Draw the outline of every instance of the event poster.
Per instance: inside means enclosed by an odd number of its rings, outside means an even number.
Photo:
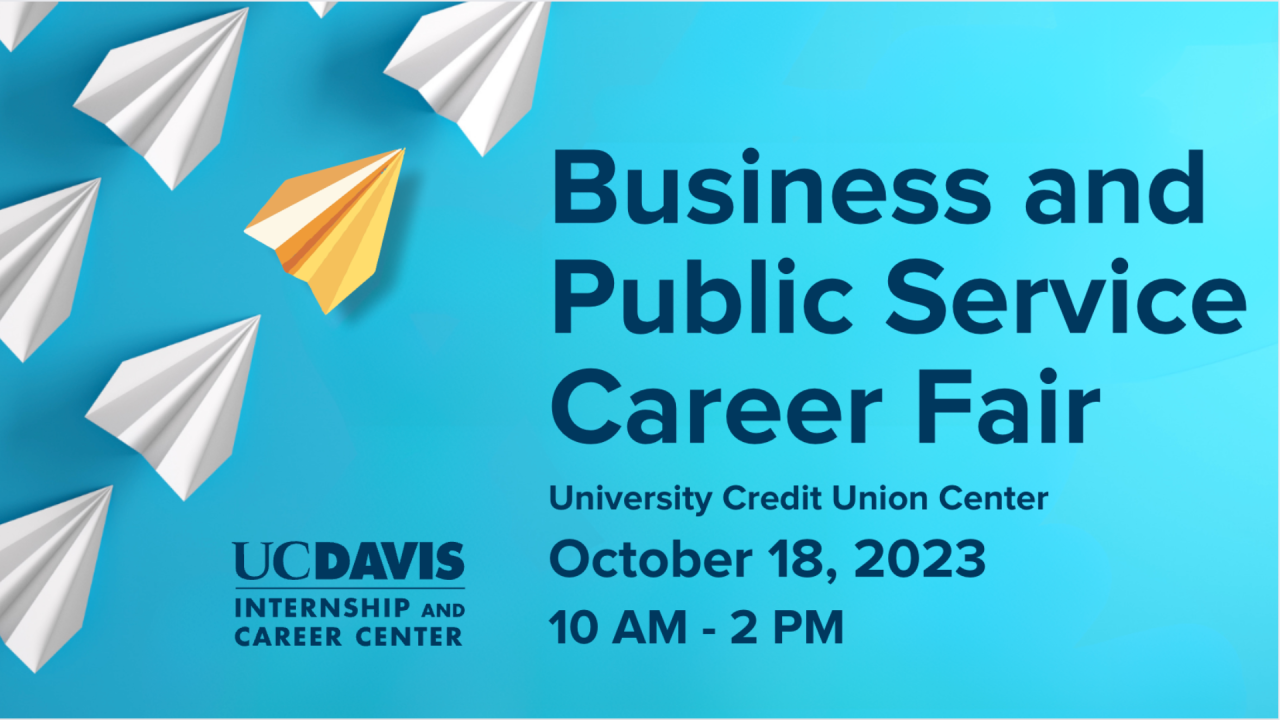
[[[1277,717],[1277,7],[1275,3],[72,3],[0,3],[0,555],[0,716],[66,717]]]

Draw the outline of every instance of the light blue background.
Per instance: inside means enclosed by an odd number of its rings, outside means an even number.
[[[252,6],[221,145],[172,193],[137,154],[71,105],[109,49],[230,10],[236,5],[61,4],[14,53],[0,52],[0,207],[99,176],[103,182],[72,317],[25,365],[0,351],[0,521],[112,483],[115,488],[84,628],[36,675],[0,651],[0,714],[21,716],[462,715],[1276,716],[1277,712],[1277,149],[1275,4],[881,5],[558,5],[552,8],[533,111],[484,159],[411,89],[380,74],[417,19],[435,6],[341,3],[322,21],[305,4]],[[816,167],[828,183],[849,167],[870,167],[887,180],[906,167],[984,169],[995,211],[982,225],[846,225],[826,205],[824,225],[635,226],[622,217],[602,226],[555,226],[552,215],[553,150],[600,147],[656,184],[659,170],[721,167],[739,176],[745,146],[761,150],[760,168]],[[462,540],[467,567],[465,602],[462,649],[242,648],[234,644],[232,540]],[[937,286],[947,293],[969,278],[1062,278],[1079,291],[1123,254],[1132,282],[1233,278],[1249,297],[1242,332],[1218,338],[1192,328],[1173,336],[1107,334],[1108,296],[1090,333],[1070,336],[1045,300],[1032,335],[973,336],[948,327],[924,338],[895,334],[882,323],[895,307],[883,279],[897,260],[926,256],[947,268]],[[120,361],[259,312],[263,318],[233,457],[185,504],[133,452],[82,417]],[[657,278],[682,278],[686,258],[746,286],[749,259],[794,257],[800,282],[841,276],[855,288],[838,306],[857,326],[844,336],[752,334],[633,336],[622,330],[620,301],[577,318],[572,336],[552,333],[553,259],[600,258],[652,300]],[[787,437],[758,448],[735,443],[713,413],[707,444],[663,446],[577,446],[556,433],[548,407],[553,386],[569,371],[595,365],[616,374],[624,390],[574,411],[623,420],[634,390],[765,387],[783,399],[804,388],[885,388],[865,445],[805,446]],[[306,288],[242,230],[283,179],[400,147],[408,149],[377,275],[326,318]],[[555,513],[547,505],[549,483],[621,490],[743,485],[780,491],[794,483],[888,485],[903,489],[1040,489],[1052,492],[1047,512],[801,513]],[[1058,368],[1058,388],[1102,388],[1082,445],[990,446],[978,440],[975,417],[943,422],[936,446],[915,443],[915,371],[922,367],[973,368],[974,396],[998,386],[1034,392],[1042,366]],[[558,579],[547,566],[548,548],[564,536],[609,545],[755,548],[758,560],[744,580]],[[1070,226],[1035,227],[1022,212],[1030,173],[1041,168],[1134,168],[1145,184],[1141,222]],[[978,580],[854,580],[856,540],[980,537],[989,570]],[[732,610],[845,609],[844,645],[729,646]],[[1205,224],[1161,226],[1145,206],[1145,185],[1160,168],[1185,166],[1189,148],[1205,150]],[[692,628],[720,628],[681,647],[610,646],[613,617],[623,608],[688,609]],[[773,578],[765,550],[778,537],[822,539],[837,583]],[[549,616],[590,607],[605,621],[594,646],[556,646]]]

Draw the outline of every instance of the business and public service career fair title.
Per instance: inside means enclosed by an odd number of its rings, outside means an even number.
[[[643,170],[627,170],[624,182],[610,153],[594,149],[555,151],[555,222],[563,224],[593,224],[619,220],[624,212],[632,223],[789,223],[788,200],[802,194],[804,222],[821,223],[833,214],[842,222],[860,226],[878,222],[979,224],[989,217],[993,204],[983,190],[989,174],[977,169],[958,169],[942,180],[926,169],[905,169],[891,179],[892,196],[884,179],[869,169],[850,169],[831,181],[810,168],[759,170],[760,152],[747,148],[740,182],[723,169],[700,169],[688,176],[683,195],[679,170],[663,170],[661,204],[642,196]],[[927,258],[906,258],[889,269],[886,288],[911,318],[894,310],[884,322],[895,332],[913,335],[931,334],[950,322],[975,336],[999,332],[1032,333],[1032,314],[1060,315],[1070,333],[1083,333],[1102,324],[1109,333],[1150,332],[1161,336],[1193,331],[1222,336],[1240,331],[1247,301],[1241,288],[1229,278],[1207,279],[1192,289],[1177,279],[1161,278],[1129,287],[1127,259],[1117,256],[1110,264],[1111,277],[1090,280],[1082,295],[1059,279],[1018,279],[1010,292],[989,278],[968,279],[948,298],[930,288],[945,269]],[[706,417],[721,411],[732,439],[745,444],[766,444],[785,431],[802,443],[867,442],[868,415],[886,399],[882,389],[856,389],[838,394],[815,387],[781,399],[765,389],[749,388],[727,397],[720,389],[690,389],[683,412],[674,392],[646,387],[629,394],[635,408],[625,419],[625,437],[642,444],[682,442],[679,418],[687,418],[687,443],[707,443]],[[784,257],[775,264],[753,258],[748,288],[705,273],[700,259],[686,261],[683,333],[724,335],[743,325],[751,333],[792,334],[800,322],[825,335],[840,335],[854,327],[848,318],[824,315],[819,306],[827,295],[845,296],[853,287],[836,277],[797,287],[794,260]],[[1104,223],[1104,189],[1120,186],[1123,200],[1107,208],[1108,222],[1137,223],[1143,201],[1159,224],[1203,223],[1204,151],[1189,149],[1182,166],[1161,170],[1146,182],[1129,169],[1093,170],[1078,180],[1065,170],[1049,168],[1030,173],[1024,214],[1036,225]],[[1058,428],[1057,370],[1041,367],[1039,398],[1006,387],[982,393],[978,432],[987,444],[1029,443],[1029,413],[1038,408],[1040,443],[1084,443],[1087,416],[1102,402],[1101,389],[1067,389],[1064,433]],[[558,259],[555,263],[555,333],[572,333],[580,313],[617,312],[615,272],[606,263],[592,259]],[[624,426],[612,418],[600,423],[574,417],[570,405],[575,393],[619,391],[623,383],[605,368],[581,368],[560,379],[551,398],[554,424],[566,438],[587,445],[620,440]],[[938,416],[976,412],[963,390],[973,381],[971,369],[919,369],[918,374],[918,442],[936,443]],[[621,301],[623,327],[635,335],[677,332],[673,279],[659,279],[657,316],[641,317],[638,282],[624,280]],[[706,313],[712,296],[718,296],[722,311]],[[776,326],[768,328],[767,311],[776,312]],[[1109,295],[1110,317],[1098,307]]]

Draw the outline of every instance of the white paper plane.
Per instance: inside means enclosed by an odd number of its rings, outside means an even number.
[[[318,15],[322,19],[338,2],[309,2],[309,4]]]
[[[58,3],[54,2],[0,2],[0,41],[9,51],[13,51]]]
[[[172,190],[219,144],[232,86],[247,13],[246,8],[111,50],[73,106],[103,123],[145,159]]]
[[[85,416],[144,456],[150,464],[183,500],[187,499],[232,453],[260,315],[123,362]]]
[[[550,6],[546,2],[461,3],[422,17],[385,70],[385,74],[418,90],[437,113],[457,123],[483,157],[531,108]]]
[[[0,639],[34,672],[39,670],[82,626],[112,490],[110,486],[0,525]]]
[[[0,339],[23,362],[70,316],[84,251],[94,211],[100,180],[96,179],[0,210]]]

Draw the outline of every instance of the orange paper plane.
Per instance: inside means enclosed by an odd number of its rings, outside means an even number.
[[[283,183],[246,229],[247,234],[275,250],[286,272],[308,283],[323,311],[326,315],[372,275],[376,269],[385,230],[404,154],[401,149],[290,179]]]

